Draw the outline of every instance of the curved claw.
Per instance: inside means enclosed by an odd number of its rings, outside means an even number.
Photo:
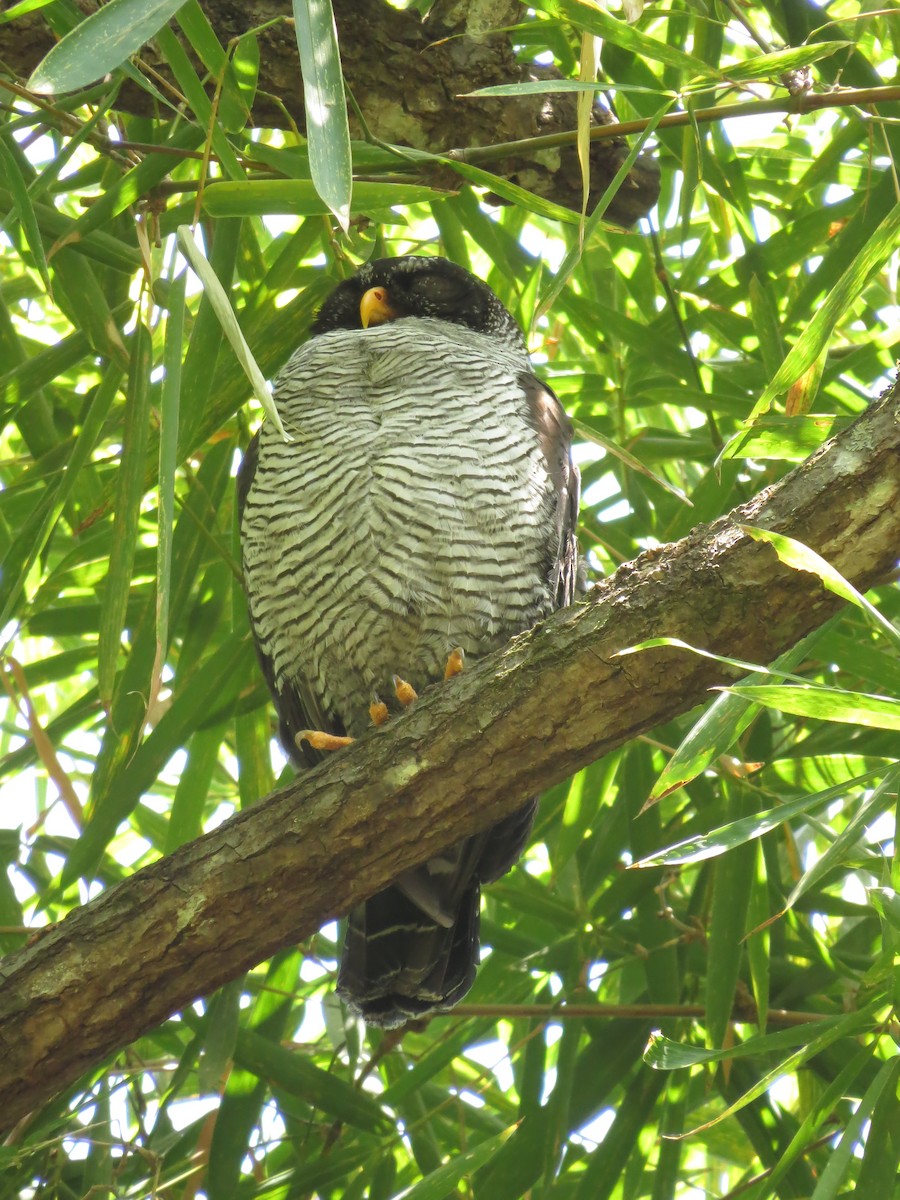
[[[444,677],[445,680],[452,678],[463,670],[465,665],[465,654],[462,647],[456,647],[450,652],[445,666]]]
[[[305,739],[315,750],[326,751],[334,751],[345,747],[352,743],[354,739],[348,736],[340,736],[317,730],[306,730],[298,732],[295,736],[295,743],[299,749],[301,744]]]
[[[389,712],[387,704],[379,698],[378,694],[373,692],[373,698],[369,708],[369,713],[372,723],[377,727],[386,723],[389,718]]]
[[[392,678],[395,694],[397,699],[404,707],[408,706],[418,699],[418,695],[413,686],[397,675],[393,675]]]

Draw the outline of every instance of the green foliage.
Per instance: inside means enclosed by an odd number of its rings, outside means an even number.
[[[3,643],[0,777],[8,828],[0,832],[0,944],[11,953],[44,924],[267,792],[285,765],[272,746],[273,716],[253,655],[240,588],[234,525],[233,466],[262,412],[244,369],[270,378],[287,359],[331,285],[372,254],[445,253],[485,278],[529,330],[536,363],[575,418],[584,483],[582,543],[593,578],[750,498],[851,420],[887,384],[896,354],[897,101],[842,103],[797,116],[777,75],[809,67],[815,90],[888,84],[896,71],[896,18],[848,1],[827,11],[804,0],[651,7],[633,24],[584,0],[541,0],[514,33],[523,59],[549,52],[565,76],[575,76],[584,33],[602,36],[601,77],[622,118],[653,125],[663,193],[653,221],[629,232],[568,211],[492,173],[489,152],[467,162],[348,138],[328,0],[296,7],[306,100],[324,115],[305,143],[294,131],[248,128],[259,57],[254,34],[223,46],[199,6],[114,0],[85,21],[74,4],[18,3],[0,21],[45,14],[63,40],[33,76],[34,86],[86,89],[57,103],[7,90],[0,120],[0,381],[0,607]],[[896,1018],[900,869],[894,857],[900,679],[895,585],[861,598],[825,564],[783,538],[778,553],[849,601],[844,613],[776,664],[746,664],[754,674],[698,711],[602,759],[546,794],[524,863],[488,891],[482,920],[486,957],[467,1003],[396,1042],[345,1018],[332,994],[338,931],[332,926],[168,1021],[35,1113],[0,1152],[2,1197],[161,1196],[256,1197],[695,1200],[701,1197],[894,1197],[900,1155]],[[186,101],[178,113],[139,64],[122,63],[105,83],[91,84],[153,33]],[[175,229],[192,223],[221,290],[203,292],[175,246]],[[155,118],[110,113],[126,74],[157,99]],[[174,12],[194,58],[163,21]],[[110,60],[92,53],[105,22]]]

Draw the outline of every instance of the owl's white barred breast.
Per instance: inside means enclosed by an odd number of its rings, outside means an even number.
[[[293,441],[286,444],[269,424],[262,430],[258,467],[243,511],[242,530],[247,587],[256,633],[278,680],[306,678],[325,703],[325,715],[339,714],[350,733],[365,728],[371,690],[388,691],[395,671],[420,688],[439,678],[448,652],[458,644],[473,658],[489,652],[554,608],[555,580],[550,577],[557,547],[546,544],[557,499],[521,381],[532,370],[526,354],[477,332],[429,318],[408,318],[365,330],[328,332],[311,340],[294,355],[276,382],[276,404]]]

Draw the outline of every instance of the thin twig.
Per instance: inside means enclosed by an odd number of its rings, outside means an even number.
[[[632,1004],[628,1005],[592,1004],[489,1004],[463,1003],[456,1006],[451,1015],[455,1017],[528,1018],[537,1020],[622,1018],[640,1020],[654,1020],[668,1018],[703,1019],[706,1014],[705,1007],[697,1005]],[[831,1019],[830,1015],[822,1013],[775,1009],[768,1012],[767,1019],[771,1025],[794,1026]],[[732,1024],[753,1024],[752,1015],[731,1017]]]
[[[900,100],[900,86],[864,89],[839,89],[829,93],[785,96],[770,100],[748,102],[667,114],[658,120],[657,128],[681,127],[694,122],[706,122],[782,112],[789,115],[803,115],[831,107],[859,106]],[[449,150],[443,155],[462,162],[475,164],[482,161],[571,144],[576,141],[578,131],[572,130],[488,146]],[[617,138],[644,131],[651,122],[651,118],[620,122],[594,127],[589,134],[592,141]]]

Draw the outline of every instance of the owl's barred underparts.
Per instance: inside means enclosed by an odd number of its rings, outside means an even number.
[[[534,377],[521,332],[487,285],[444,259],[409,257],[372,262],[336,289],[321,310],[310,339],[296,352],[275,382],[275,400],[290,443],[267,422],[249,448],[240,472],[242,558],[251,621],[262,664],[279,712],[282,742],[295,761],[303,761],[294,737],[308,728],[357,736],[366,731],[373,692],[387,699],[397,674],[420,690],[441,678],[449,653],[460,646],[469,660],[483,656],[571,599],[574,582],[578,478],[569,456],[569,424],[555,396]],[[373,1023],[392,1026],[456,1003],[472,984],[478,953],[479,884],[502,875],[519,858],[535,808],[531,801],[513,817],[416,868],[351,914],[337,989],[355,1010]],[[359,305],[377,289],[380,322],[364,329]]]

